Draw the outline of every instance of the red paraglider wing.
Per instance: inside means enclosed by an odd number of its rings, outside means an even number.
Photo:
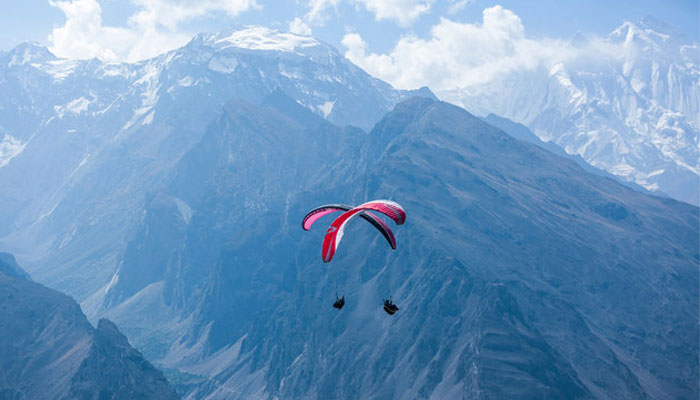
[[[309,230],[314,223],[322,217],[331,213],[339,211],[347,211],[353,208],[349,206],[338,204],[331,204],[318,207],[308,212],[302,222],[302,228],[305,230]],[[376,229],[380,231],[392,248],[392,249],[396,249],[396,241],[393,233],[387,224],[380,218],[368,211],[364,211],[359,215],[364,219],[371,223]]]
[[[324,216],[334,212],[341,211],[346,211],[351,209],[352,207],[344,205],[338,204],[328,204],[330,205],[325,205],[315,208],[307,213],[302,222],[302,228],[305,230],[309,230],[313,224],[313,223]]]
[[[399,225],[403,224],[406,218],[406,214],[402,207],[397,203],[387,200],[375,200],[363,204],[344,213],[334,220],[325,235],[322,250],[322,257],[324,262],[330,262],[332,259],[344,233],[344,230],[348,223],[357,216],[369,210],[381,212],[389,217]],[[386,226],[383,220],[381,225]],[[391,248],[396,248],[393,244]]]
[[[363,204],[355,208],[369,209],[380,212],[386,215],[392,219],[397,225],[401,225],[405,222],[406,218],[406,214],[404,210],[398,203],[388,200],[374,200]]]

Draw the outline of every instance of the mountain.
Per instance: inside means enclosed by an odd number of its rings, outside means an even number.
[[[9,254],[2,253],[0,259],[0,360],[0,399],[115,399],[130,398],[171,399],[178,398],[162,374],[144,359],[139,352],[132,348],[114,324],[105,318],[100,320],[97,329],[93,328],[82,313],[77,303],[67,296],[33,282],[18,268]]]
[[[564,149],[552,142],[544,142],[536,135],[525,126],[494,114],[490,114],[480,119],[500,129],[519,140],[534,144],[558,156],[572,160],[587,172],[617,180],[621,183],[639,191],[646,192],[649,194],[665,195],[658,191],[652,192],[647,190],[643,187],[631,182],[626,181],[610,173],[592,166],[577,154],[569,154]]]
[[[30,276],[18,265],[14,256],[10,253],[0,252],[0,272],[1,272],[10,277],[14,278],[27,280],[31,280]]]
[[[453,105],[419,98],[400,103],[369,132],[334,126],[278,96],[261,107],[236,101],[226,105],[197,145],[182,157],[171,180],[152,193],[141,225],[132,237],[116,279],[105,298],[106,314],[139,338],[137,345],[151,349],[148,356],[181,375],[181,389],[192,398],[641,398],[693,398],[698,396],[698,207],[641,193],[611,179],[588,173],[574,162],[514,138]],[[392,252],[369,224],[351,224],[333,263],[324,265],[319,254],[323,228],[305,232],[298,225],[308,208],[333,201],[357,204],[371,198],[392,198],[407,208],[408,222],[395,230],[400,248]],[[393,318],[381,311],[381,299],[391,294],[401,309]],[[340,313],[331,307],[337,289],[348,301]]]
[[[275,91],[282,91],[315,114],[342,125],[350,124],[368,129],[399,100],[415,94],[433,96],[428,89],[412,92],[394,90],[388,84],[373,78],[347,60],[333,48],[312,38],[258,27],[244,27],[213,34],[201,34],[181,48],[139,63],[105,63],[96,59],[81,61],[59,59],[38,44],[23,44],[0,57],[0,188],[0,243],[19,257],[39,282],[51,282],[52,287],[65,291],[82,302],[95,293],[102,293],[114,276],[118,259],[125,250],[125,240],[138,226],[148,190],[166,181],[180,158],[200,140],[207,126],[226,102],[238,98],[257,105]]]
[[[694,398],[698,396],[698,207],[635,191],[532,144],[517,140],[460,108],[433,99],[431,92],[403,93],[373,79],[314,38],[250,27],[196,37],[182,48],[135,65],[61,60],[31,43],[0,55],[0,245],[14,252],[36,279],[73,295],[91,320],[107,317],[118,325],[145,357],[164,369],[184,398]],[[352,224],[332,264],[323,265],[319,256],[323,227],[305,233],[298,225],[308,208],[327,203],[358,204],[373,198],[394,199],[406,207],[409,222],[396,229],[399,248],[392,252],[370,225]],[[103,365],[132,359],[111,325],[102,323],[104,341],[94,339],[80,350],[82,361],[69,390],[91,390]],[[381,300],[390,295],[402,309],[391,318],[382,312]],[[336,291],[346,296],[346,307],[339,312],[331,307]],[[85,327],[73,336],[90,338],[88,323],[70,325]],[[554,133],[568,132],[564,123]]]
[[[592,39],[579,35],[570,44],[571,53],[580,53],[579,57],[536,69],[516,72],[503,79],[466,90],[441,93],[441,97],[481,115],[494,113],[525,125],[546,142],[552,141],[572,154],[577,154],[593,165],[653,191],[658,190],[673,197],[696,205],[700,204],[700,174],[698,138],[700,134],[700,68],[698,63],[699,47],[696,39],[690,41],[650,18],[646,18],[638,24],[627,22],[612,32],[602,43],[592,43]]]

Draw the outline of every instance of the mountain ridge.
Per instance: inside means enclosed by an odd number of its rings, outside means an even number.
[[[259,106],[231,104],[192,153],[182,159],[211,160],[204,174],[174,181],[164,195],[182,198],[190,180],[201,182],[185,200],[193,213],[177,247],[180,262],[163,283],[176,289],[149,295],[164,296],[184,312],[175,325],[166,321],[155,331],[175,335],[174,344],[156,356],[166,367],[209,378],[188,384],[190,396],[211,398],[280,397],[458,398],[469,395],[535,397],[607,398],[691,396],[699,391],[692,377],[698,371],[695,317],[698,208],[673,200],[644,195],[612,180],[587,173],[578,164],[513,138],[454,105],[418,98],[399,103],[369,134],[359,137],[329,125],[309,129]],[[324,268],[318,253],[323,229],[304,232],[297,226],[309,205],[339,201],[358,203],[374,197],[398,200],[408,212],[407,223],[396,230],[399,247],[392,252],[368,224],[352,224],[330,268]],[[401,311],[391,319],[382,313],[380,300],[391,292]],[[346,307],[339,313],[330,307],[334,289],[346,294]],[[275,150],[258,151],[268,143],[284,144],[285,154],[268,163]],[[337,151],[330,153],[304,147],[315,135],[314,146],[335,143]],[[171,230],[163,223],[147,223],[141,229],[155,234]],[[125,313],[114,311],[108,315],[128,325]],[[171,205],[168,220],[183,218]],[[189,160],[181,165],[183,171],[201,164]],[[243,146],[255,152],[235,151]]]
[[[69,297],[31,281],[21,275],[11,276],[0,268],[0,351],[3,355],[0,365],[0,397],[7,398],[57,399],[96,398],[114,399],[127,397],[132,398],[177,399],[178,397],[160,372],[148,363],[128,342],[113,323],[105,319],[100,320],[96,329],[91,326],[75,301]]]
[[[181,48],[138,63],[106,63],[95,59],[82,61],[55,59],[42,63],[13,64],[7,55],[1,60],[0,131],[0,185],[9,189],[0,196],[0,243],[19,257],[36,278],[68,292],[83,302],[116,279],[114,260],[126,250],[122,239],[133,232],[142,217],[137,210],[146,200],[142,193],[166,180],[178,159],[201,139],[207,125],[228,100],[244,98],[256,105],[274,91],[284,91],[296,102],[328,120],[368,127],[397,101],[415,92],[394,90],[387,84],[371,77],[324,44],[305,48],[310,51],[317,48],[319,54],[269,50],[254,50],[231,47],[219,49],[214,35],[200,35]],[[90,268],[93,281],[86,282],[72,276],[88,276],[82,268]],[[94,250],[76,257],[84,247]],[[434,96],[426,88],[416,93]],[[50,260],[51,268],[40,267]]]
[[[659,33],[643,23],[626,22],[601,41],[614,50],[615,55],[610,57],[586,55],[551,65],[543,65],[530,71],[517,71],[496,82],[476,86],[472,88],[441,93],[441,98],[461,105],[479,115],[494,113],[525,125],[544,141],[552,141],[570,153],[579,155],[592,165],[640,185],[652,191],[657,190],[694,205],[700,204],[699,159],[700,113],[700,66],[697,61],[699,43],[667,33]],[[573,50],[585,49],[589,42],[579,35],[574,38]]]
[[[132,66],[91,61],[12,65],[0,80],[0,164],[0,235],[0,243],[22,250],[17,258],[30,261],[34,278],[71,291],[92,320],[107,317],[118,324],[145,356],[182,378],[177,389],[186,396],[209,398],[377,398],[542,397],[652,398],[697,397],[698,208],[675,200],[649,196],[587,172],[580,165],[512,137],[458,107],[428,98],[398,99],[410,93],[390,90],[369,76],[343,62],[332,67],[293,52],[228,48],[220,51],[202,36],[187,47]],[[396,230],[399,247],[392,252],[368,224],[352,224],[331,266],[318,258],[323,229],[301,230],[298,224],[310,206],[336,202],[358,204],[373,198],[395,199],[407,209],[408,221]],[[27,90],[17,97],[33,102],[33,108],[12,108],[5,92],[44,85],[57,93],[55,99]],[[391,295],[402,309],[391,319],[381,311],[381,299]],[[346,294],[347,306],[339,313],[329,305],[337,291]],[[372,130],[333,124],[359,117]],[[84,370],[94,371],[100,357],[94,357]],[[111,338],[110,324],[103,324],[103,334]],[[317,83],[329,91],[310,92]],[[324,51],[321,60],[335,60]]]

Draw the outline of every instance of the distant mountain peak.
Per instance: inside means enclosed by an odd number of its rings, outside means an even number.
[[[8,58],[8,66],[23,65],[30,63],[42,63],[48,61],[55,60],[57,57],[45,46],[39,43],[33,42],[23,42],[7,53],[6,57]]]
[[[0,252],[0,272],[4,273],[9,276],[14,278],[26,280],[31,280],[30,276],[18,265],[16,261],[14,256],[10,253]]]
[[[640,47],[653,49],[657,52],[665,53],[674,52],[683,44],[688,44],[693,42],[693,40],[689,40],[670,26],[657,20],[650,16],[646,16],[638,23],[626,21],[607,36],[613,42],[618,43],[622,43],[627,47],[631,45]]]
[[[590,42],[590,38],[586,35],[580,31],[577,31],[570,41],[570,44],[575,47],[579,48],[589,44]]]

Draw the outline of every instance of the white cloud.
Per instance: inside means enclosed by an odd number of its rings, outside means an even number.
[[[336,9],[339,4],[341,0],[308,0],[308,6],[309,10],[303,18],[309,23],[321,25],[324,24],[328,17],[325,12],[327,9],[331,8]]]
[[[415,88],[427,85],[437,92],[474,87],[500,79],[512,72],[535,69],[542,66],[547,67],[588,54],[598,56],[615,53],[615,49],[606,48],[601,42],[593,41],[584,49],[574,48],[564,41],[549,39],[534,40],[527,37],[520,18],[511,11],[498,6],[483,10],[483,22],[479,24],[460,23],[444,18],[432,28],[430,38],[424,39],[410,35],[401,37],[392,51],[387,54],[367,53],[367,45],[357,33],[346,34],[342,42],[347,49],[346,57],[373,75],[385,80],[399,88]]]
[[[107,28],[102,26],[101,9],[96,0],[75,0],[73,1],[49,1],[51,5],[60,9],[66,15],[66,23],[61,27],[54,28],[49,37],[52,52],[60,56],[70,58],[90,58],[95,57],[107,60],[114,60],[119,58],[117,54],[126,51],[126,48],[116,48],[106,45],[105,40],[115,39],[115,44],[132,42],[134,38],[129,30],[114,28]]]
[[[451,15],[456,13],[466,8],[466,6],[474,2],[476,0],[450,0],[450,4],[448,8],[448,13]]]
[[[293,21],[289,23],[289,31],[292,33],[303,35],[311,35],[312,33],[311,28],[299,18],[298,17],[293,20]]]
[[[48,0],[51,5],[58,8],[65,14],[66,20],[63,26],[55,28],[49,36],[50,48],[58,56],[73,59],[99,58],[103,60],[114,61],[119,60],[134,61],[154,56],[168,50],[181,46],[191,38],[191,33],[179,31],[180,24],[195,18],[207,16],[215,12],[222,12],[234,17],[247,10],[259,7],[255,0],[131,0],[140,9],[129,18],[128,26],[124,27],[103,26],[101,8],[97,0],[70,0],[58,1]]]
[[[131,0],[136,5],[142,8],[140,11],[130,17],[129,22],[134,25],[146,28],[162,27],[171,30],[175,30],[180,23],[215,12],[223,12],[230,16],[236,17],[242,12],[259,7],[255,0]]]
[[[429,11],[435,0],[354,0],[354,2],[364,5],[366,9],[374,14],[376,20],[393,20],[402,26],[408,26],[417,18],[421,15]]]
[[[403,26],[409,26],[421,15],[428,12],[433,4],[436,0],[349,0],[348,2],[354,4],[358,7],[363,7],[374,15],[376,20],[392,20]],[[326,23],[329,17],[327,10],[333,8],[337,14],[339,6],[342,0],[308,0],[307,5],[309,11],[304,15],[303,20],[307,25],[322,25]],[[474,0],[462,0],[458,3],[466,3]]]

